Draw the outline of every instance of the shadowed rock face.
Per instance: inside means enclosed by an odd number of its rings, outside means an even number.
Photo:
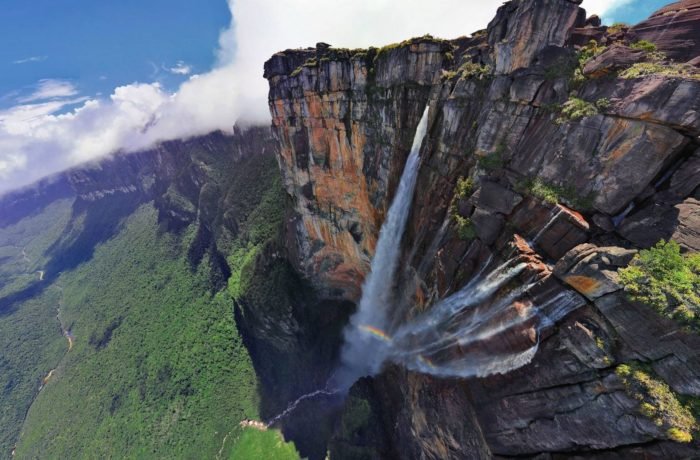
[[[493,53],[494,65],[496,74],[509,74],[516,70],[530,67],[543,49],[549,46],[561,47],[567,42],[575,25],[580,25],[585,16],[582,10],[577,6],[581,1],[540,0],[519,0],[509,2],[499,8],[496,16],[488,26],[488,43]]]
[[[58,176],[45,179],[32,186],[10,192],[0,196],[0,208],[3,212],[0,216],[0,227],[4,227],[17,222],[34,212],[38,212],[54,201],[63,198],[70,198],[76,195],[65,175]]]
[[[700,28],[697,1],[673,4],[637,26],[611,32],[594,18],[588,19],[576,0],[516,0],[504,4],[486,30],[451,41],[422,37],[381,49],[341,50],[325,46],[277,53],[265,65],[274,133],[280,145],[280,166],[296,213],[287,230],[295,267],[323,297],[358,301],[385,213],[391,203],[423,108],[430,104],[429,131],[421,153],[421,166],[394,290],[404,316],[409,317],[465,285],[488,259],[503,260],[518,254],[529,261],[520,283],[536,281],[525,302],[512,307],[518,313],[560,295],[579,300],[577,309],[542,331],[539,350],[531,364],[507,374],[477,379],[441,380],[391,367],[375,379],[366,380],[350,394],[367,401],[373,415],[349,434],[344,421],[332,445],[335,452],[353,447],[369,458],[387,458],[409,452],[411,458],[480,458],[491,454],[501,456],[534,455],[624,458],[644,451],[652,458],[686,458],[697,446],[669,442],[667,433],[642,414],[614,371],[619,363],[637,359],[646,363],[679,394],[697,396],[700,374],[697,339],[644,306],[629,303],[618,282],[617,273],[639,249],[671,236],[692,252],[699,249],[698,136],[700,132],[700,80],[695,76],[677,77],[662,72],[628,79],[617,77],[617,73],[657,58],[630,46],[639,39],[649,40],[676,62],[687,62],[700,54],[693,37]],[[577,53],[594,38],[602,51],[581,64]],[[583,104],[586,110],[576,115],[560,111],[566,102]],[[497,342],[482,341],[474,347],[517,347],[504,339]],[[348,403],[343,421],[354,420],[356,407]],[[368,436],[366,429],[381,420],[385,428]],[[460,178],[472,179],[468,192],[456,187]],[[528,339],[529,323],[512,335]],[[468,231],[459,228],[455,215],[468,220]],[[471,421],[458,427],[453,423],[455,415]]]

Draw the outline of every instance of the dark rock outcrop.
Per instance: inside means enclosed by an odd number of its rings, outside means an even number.
[[[507,3],[500,8],[488,28],[488,43],[493,53],[494,68],[497,74],[509,74],[518,69],[530,67],[541,52],[547,47],[552,46],[561,47],[566,43],[574,27],[584,26],[585,14],[577,5],[581,2],[553,0],[516,0]]]
[[[598,247],[592,244],[584,244],[571,250],[557,262],[554,271],[556,276],[592,301],[607,294],[621,290],[616,272],[620,268],[626,267],[634,256],[636,252],[632,250],[615,247]]]
[[[586,63],[582,70],[584,75],[592,77],[601,77],[626,68],[638,62],[644,61],[646,53],[642,50],[633,50],[626,46],[618,44],[613,44],[598,56],[595,56]]]

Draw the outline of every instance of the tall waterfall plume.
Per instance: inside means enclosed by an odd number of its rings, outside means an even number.
[[[572,291],[553,290],[532,296],[529,292],[541,279],[527,279],[527,262],[516,256],[498,265],[490,257],[467,284],[455,292],[435,302],[430,308],[403,322],[398,321],[402,316],[392,293],[400,255],[401,243],[413,199],[420,162],[420,151],[427,132],[429,110],[427,106],[416,130],[412,147],[394,198],[382,227],[370,271],[364,283],[359,307],[344,330],[344,343],[341,353],[341,363],[324,388],[301,396],[267,424],[273,425],[292,413],[300,403],[309,399],[342,397],[359,378],[378,374],[385,362],[394,362],[414,371],[444,377],[476,377],[509,372],[531,362],[539,347],[541,332],[583,304],[581,297]],[[557,219],[555,212],[550,221]]]
[[[429,109],[426,108],[416,131],[412,148],[393,201],[381,230],[370,273],[365,281],[359,306],[345,330],[340,366],[326,387],[344,393],[359,377],[378,374],[385,362],[395,362],[413,370],[438,376],[462,377],[483,376],[511,371],[530,362],[538,350],[541,331],[581,305],[579,295],[566,292],[532,299],[527,292],[537,283],[536,279],[514,281],[526,271],[527,264],[516,257],[494,267],[490,259],[466,286],[436,303],[426,311],[400,324],[394,318],[398,311],[392,288],[400,255],[401,242],[413,198],[420,161],[419,153],[426,135]]]
[[[341,353],[341,367],[336,375],[336,380],[339,385],[349,387],[359,377],[376,373],[380,368],[389,350],[387,337],[382,335],[387,325],[392,303],[391,288],[400,254],[400,244],[405,228],[414,194],[420,161],[420,150],[427,131],[429,107],[426,107],[416,130],[412,147],[394,198],[380,232],[375,254],[372,260],[370,272],[364,283],[358,310],[352,317],[344,333],[345,343]]]

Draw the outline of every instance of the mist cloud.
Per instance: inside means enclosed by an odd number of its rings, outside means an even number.
[[[28,96],[18,98],[18,102],[22,103],[26,103],[50,99],[63,98],[74,96],[78,94],[77,88],[71,83],[66,81],[50,79],[39,80],[36,88],[33,93]]]
[[[218,129],[229,131],[237,120],[268,123],[267,83],[262,77],[264,61],[277,51],[289,48],[312,46],[320,40],[338,47],[355,47],[378,46],[429,33],[437,37],[454,38],[485,27],[503,0],[436,0],[428,3],[423,0],[357,0],[353,1],[283,0],[228,0],[232,18],[230,26],[221,33],[215,68],[209,72],[191,76],[172,94],[157,83],[136,83],[116,88],[108,98],[84,97],[70,82],[48,79],[40,81],[32,94],[16,100],[16,105],[0,112],[0,193],[26,185],[42,177],[117,151],[133,151],[149,147],[160,141],[203,134]],[[626,0],[586,0],[584,5],[590,13],[602,13]],[[191,70],[185,63],[178,63],[171,71],[182,74]]]
[[[188,66],[184,61],[178,61],[178,63],[173,67],[168,68],[167,70],[172,73],[176,75],[188,75],[192,73],[192,68],[189,64]]]
[[[31,56],[26,58],[13,61],[13,64],[24,64],[44,61],[49,57],[47,56]]]

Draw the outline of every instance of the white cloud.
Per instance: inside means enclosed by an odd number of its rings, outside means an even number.
[[[503,0],[482,0],[477,4],[463,0],[354,0],[227,0],[234,19],[230,27],[221,33],[215,69],[205,74],[190,76],[175,93],[169,93],[157,83],[137,83],[117,88],[109,98],[83,100],[81,106],[59,116],[56,112],[79,102],[77,91],[70,83],[44,79],[33,94],[21,100],[19,106],[0,112],[0,193],[29,183],[41,177],[118,150],[130,151],[147,147],[158,141],[201,134],[217,129],[230,130],[236,119],[268,123],[267,83],[262,77],[264,61],[279,50],[313,45],[320,40],[339,47],[377,46],[428,33],[445,38],[461,36],[486,27]],[[600,14],[624,0],[586,0],[584,7]],[[184,75],[186,64],[182,62],[175,66]]]
[[[173,67],[168,68],[168,71],[174,74],[179,75],[188,75],[192,73],[192,68],[189,64],[188,66],[184,61],[178,61],[178,63]]]
[[[44,79],[39,81],[34,91],[28,96],[18,98],[17,101],[23,104],[31,102],[40,101],[50,99],[54,99],[70,97],[77,95],[78,91],[76,87],[69,82],[62,80],[48,79]]]
[[[26,58],[13,61],[13,64],[24,64],[29,63],[40,62],[44,61],[49,57],[47,56],[32,56]]]
[[[42,125],[46,122],[48,116],[64,108],[65,106],[85,102],[88,98],[77,98],[71,99],[57,100],[31,104],[18,105],[6,110],[0,111],[0,129],[5,133],[13,135],[30,135],[33,129]]]
[[[636,0],[585,0],[583,6],[588,11],[597,14],[602,17],[605,23],[612,23],[615,19],[609,16],[609,12],[613,11],[615,8],[629,4]]]

